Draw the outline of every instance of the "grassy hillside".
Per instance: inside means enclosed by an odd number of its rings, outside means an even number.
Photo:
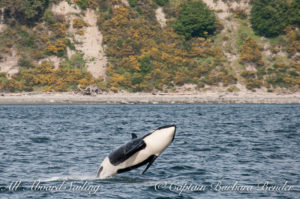
[[[292,92],[300,91],[300,56],[299,7],[298,0],[277,0],[280,7],[272,5],[267,1],[252,1],[251,5],[248,0],[181,1],[175,0],[82,0],[66,1],[54,0],[18,1],[0,0],[1,13],[0,26],[0,73],[0,91],[5,92],[36,91],[68,91],[86,87],[90,85],[96,85],[102,90],[126,90],[132,92],[176,91],[177,88],[189,84],[194,85],[199,91],[215,87],[231,92],[246,89],[250,90],[263,89],[269,92],[286,89]],[[93,57],[87,55],[88,51],[81,47],[94,44],[87,42],[92,33],[91,26],[86,20],[89,9],[95,14],[98,28],[101,33],[94,41],[101,40],[98,45],[102,45],[102,38],[104,51]],[[108,60],[105,74],[99,77],[94,75],[95,69],[89,70],[90,63],[100,63],[104,58]],[[165,17],[166,25],[160,23],[159,19]],[[162,8],[163,12],[158,16],[157,8]],[[58,7],[59,13],[55,12],[54,5]],[[271,21],[281,19],[277,24]],[[99,71],[104,69],[99,66]]]

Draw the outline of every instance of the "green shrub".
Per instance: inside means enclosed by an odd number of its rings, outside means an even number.
[[[137,0],[128,0],[128,2],[131,7],[135,7],[137,4]]]
[[[18,66],[19,64],[20,66],[28,69],[29,68],[30,68],[34,67],[33,60],[31,58],[27,57],[21,57],[18,62]]]
[[[2,2],[0,2],[0,5],[3,4],[8,12],[10,16],[19,22],[25,24],[32,24],[40,19],[43,15],[45,10],[48,8],[49,4],[49,0],[13,0],[15,1],[7,0],[2,0]]]
[[[73,55],[72,55],[70,59],[68,60],[63,61],[60,65],[61,68],[79,69],[82,71],[86,70],[85,69],[85,61],[83,57],[83,54],[78,53]]]
[[[55,24],[56,23],[56,19],[53,15],[51,11],[47,10],[44,14],[44,20],[49,24]]]
[[[262,66],[264,65],[264,61],[263,60],[260,45],[259,47],[256,41],[256,40],[250,37],[248,37],[244,39],[240,48],[241,54],[240,52],[239,62],[243,64],[249,63],[253,63],[257,66]]]
[[[213,11],[208,8],[202,1],[198,0],[199,1],[189,1],[181,4],[179,11],[179,15],[173,26],[175,31],[179,34],[184,36],[186,39],[190,39],[193,37],[207,37],[215,32],[216,28],[216,24],[215,23],[216,19]]]
[[[74,44],[72,43],[70,39],[69,38],[66,42],[66,45],[72,50],[76,50],[76,48]]]
[[[246,88],[250,90],[254,90],[256,88],[260,88],[262,86],[262,82],[258,80],[252,79],[250,79],[246,81]]]
[[[84,9],[89,8],[96,9],[98,6],[98,1],[92,0],[74,0],[74,1],[81,9],[86,10]],[[103,3],[102,4],[103,6]]]
[[[155,0],[155,3],[160,6],[164,6],[170,1],[168,0]]]
[[[292,24],[300,26],[300,0],[293,0],[289,9],[289,20],[290,24]]]
[[[87,26],[86,22],[85,22],[80,18],[75,18],[73,21],[73,28],[79,29],[84,27]]]
[[[0,73],[0,92],[5,91],[7,91],[8,87],[8,82],[9,82],[6,76],[6,73]]]
[[[150,72],[152,68],[151,64],[151,60],[149,56],[145,56],[139,61],[140,65],[139,68],[140,66],[141,72],[144,76],[145,75]]]
[[[288,5],[286,1],[287,0],[253,0],[253,3],[251,11],[251,17],[250,19],[252,26],[253,29],[256,34],[267,37],[274,37],[279,35],[282,31],[288,24]]]
[[[241,90],[239,88],[235,86],[232,86],[228,88],[227,91],[230,92],[237,92]]]
[[[255,72],[253,71],[248,71],[246,70],[242,72],[241,75],[243,77],[247,79],[255,78]]]
[[[27,28],[25,28],[20,30],[19,29],[18,34],[20,38],[19,41],[18,41],[20,45],[27,47],[32,47],[34,46],[34,42],[35,36],[33,32],[29,29]]]
[[[86,9],[87,7],[88,1],[90,0],[75,0],[75,3],[82,9]]]
[[[233,15],[233,17],[241,19],[247,19],[248,16],[246,10],[241,8],[235,8],[237,9],[232,9]]]

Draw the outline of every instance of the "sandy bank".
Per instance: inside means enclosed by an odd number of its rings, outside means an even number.
[[[236,104],[251,103],[274,104],[300,104],[300,93],[288,94],[264,93],[224,93],[207,92],[203,93],[192,94],[168,93],[164,93],[155,95],[148,93],[117,93],[101,94],[94,96],[87,96],[70,93],[17,93],[19,94],[11,93],[0,94],[0,104],[177,104],[175,103],[184,104],[198,104],[196,103],[205,104],[207,103],[212,104],[230,104],[228,103]]]

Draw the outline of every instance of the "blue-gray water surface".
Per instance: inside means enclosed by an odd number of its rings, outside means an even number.
[[[300,105],[0,105],[0,198],[261,198],[300,198]],[[174,141],[156,160],[145,174],[140,174],[146,166],[103,180],[95,178],[100,163],[110,152],[131,139],[131,132],[142,136],[161,126],[170,124],[177,124],[177,131]]]

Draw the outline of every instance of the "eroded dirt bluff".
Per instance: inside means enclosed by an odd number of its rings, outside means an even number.
[[[99,29],[97,25],[97,16],[94,10],[88,8],[85,12],[81,10],[74,4],[71,5],[65,1],[63,1],[58,4],[52,7],[52,12],[57,14],[64,15],[69,24],[68,35],[70,40],[74,42],[76,50],[82,53],[86,62],[87,70],[96,78],[101,77],[105,78],[105,73],[106,69],[107,61],[102,44],[103,40],[103,36]],[[74,34],[77,32],[73,28],[72,23],[74,19],[78,17],[78,16],[88,25],[83,28],[84,35]],[[76,52],[68,48],[68,56],[69,58]]]

